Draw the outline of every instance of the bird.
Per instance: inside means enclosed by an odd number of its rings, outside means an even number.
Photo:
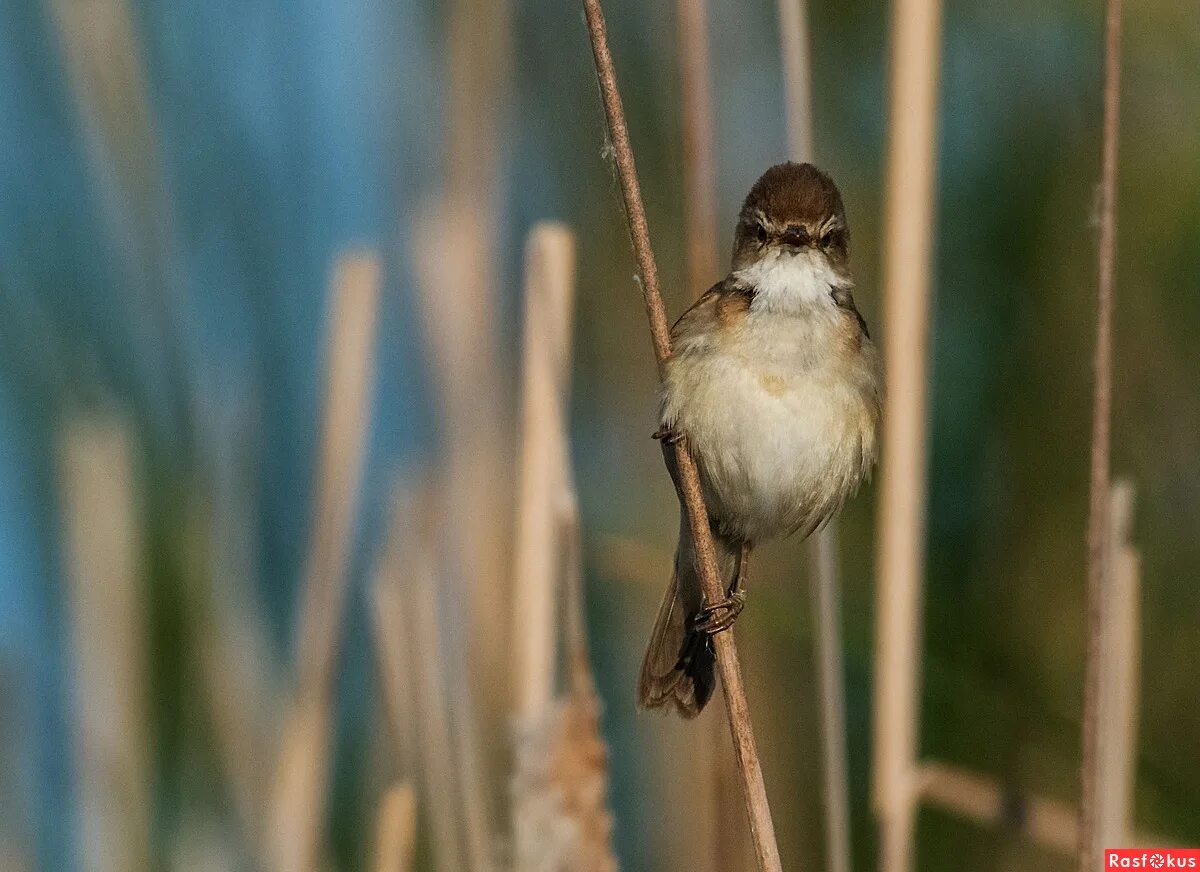
[[[716,548],[717,565],[727,597],[716,604],[704,602],[687,514],[683,508],[672,576],[657,614],[640,673],[636,698],[639,708],[674,710],[687,719],[697,717],[716,688],[712,636],[729,628],[743,607],[750,552],[758,543],[792,535],[808,536],[828,522],[859,489],[875,464],[882,404],[878,354],[854,299],[849,263],[849,231],[841,192],[830,177],[812,164],[787,162],[770,167],[753,184],[738,215],[729,274],[701,296],[674,324],[659,397],[659,438],[674,478],[674,451],[684,446],[695,459]]]

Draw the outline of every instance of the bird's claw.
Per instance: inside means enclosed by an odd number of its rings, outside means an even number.
[[[652,438],[660,441],[665,444],[676,445],[684,440],[684,436],[683,431],[664,425],[652,434]]]
[[[704,604],[692,620],[692,630],[711,636],[731,628],[745,606],[746,596],[744,590],[734,590],[723,600],[710,605]]]

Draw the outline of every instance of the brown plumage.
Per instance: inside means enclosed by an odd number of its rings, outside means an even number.
[[[782,164],[769,169],[753,186],[738,217],[730,274],[700,298],[676,323],[660,402],[663,433],[685,439],[697,462],[717,546],[719,569],[739,608],[745,563],[753,543],[798,533],[805,537],[827,521],[858,488],[874,463],[880,406],[876,352],[852,297],[848,263],[848,231],[841,196],[830,178],[809,164]],[[673,575],[658,614],[640,676],[637,700],[642,707],[672,706],[687,718],[700,713],[716,685],[708,632],[696,626],[703,607],[686,514],[682,513]]]

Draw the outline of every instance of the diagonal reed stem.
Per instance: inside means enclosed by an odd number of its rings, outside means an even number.
[[[607,37],[603,13],[599,0],[583,0],[584,8],[613,151],[641,282],[660,378],[671,353],[669,327],[659,287],[658,276],[625,117]],[[781,865],[745,693],[736,646],[731,631],[715,635],[712,641],[721,678],[757,862],[761,872],[781,872]],[[674,451],[679,475],[679,494],[689,518],[704,595],[711,603],[723,598],[724,592],[716,570],[715,552],[695,462],[688,450],[665,446],[664,451]]]
[[[1087,588],[1087,643],[1082,730],[1081,795],[1079,810],[1079,870],[1100,868],[1102,846],[1099,838],[1098,813],[1102,783],[1099,771],[1101,760],[1099,745],[1103,646],[1109,594],[1108,552],[1111,397],[1112,389],[1112,327],[1116,250],[1116,186],[1119,116],[1121,0],[1106,0],[1104,107],[1099,239],[1096,341],[1094,357],[1094,379],[1089,517],[1087,537],[1088,559]]]

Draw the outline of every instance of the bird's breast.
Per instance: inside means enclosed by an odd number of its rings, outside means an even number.
[[[874,458],[878,405],[871,348],[850,346],[835,311],[804,319],[751,315],[738,328],[710,337],[711,341],[683,349],[669,366],[663,394],[663,421],[685,433],[702,469],[711,513],[732,533],[752,539],[762,539],[812,528],[825,520],[858,486]]]

